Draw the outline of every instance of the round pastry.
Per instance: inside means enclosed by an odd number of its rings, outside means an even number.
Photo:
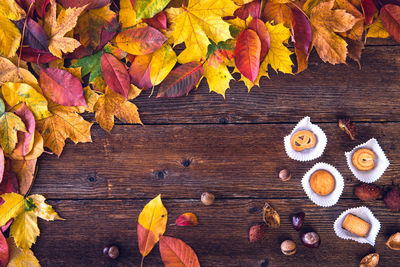
[[[291,145],[294,150],[299,152],[304,150],[313,148],[316,144],[316,137],[313,132],[306,130],[303,130],[295,132],[291,138]]]
[[[335,187],[335,180],[332,174],[329,172],[325,170],[316,170],[311,176],[309,182],[312,190],[317,194],[323,196],[330,194],[334,189]]]
[[[375,160],[375,154],[372,150],[364,148],[362,148],[355,151],[352,157],[352,162],[355,167],[356,168],[361,171],[367,171],[373,169],[375,166],[374,158]]]

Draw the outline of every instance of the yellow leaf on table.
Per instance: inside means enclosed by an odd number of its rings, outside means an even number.
[[[40,266],[39,262],[30,249],[26,250],[21,249],[16,246],[14,240],[11,238],[7,238],[7,242],[9,250],[9,262],[7,266],[8,267],[40,267]]]
[[[4,98],[9,105],[14,107],[15,106],[21,104],[25,102],[34,115],[36,120],[39,120],[50,116],[52,114],[48,110],[48,103],[44,96],[38,92],[31,86],[27,84],[23,83],[18,83],[8,82],[3,84],[1,90]]]
[[[12,57],[15,55],[18,48],[20,44],[21,38],[21,34],[17,27],[6,17],[0,15],[0,54],[3,56],[8,57]]]
[[[368,27],[368,31],[366,35],[367,39],[368,37],[373,38],[387,38],[390,36],[388,32],[385,29],[379,17],[377,17],[374,22],[370,25]]]
[[[73,52],[76,48],[80,46],[80,42],[73,38],[64,36],[76,26],[79,15],[85,10],[86,6],[77,8],[62,9],[57,18],[57,5],[55,0],[50,0],[50,8],[45,17],[45,21],[46,25],[48,25],[49,47],[50,52],[55,56],[62,59],[62,53],[68,53]]]
[[[161,83],[166,77],[170,72],[175,65],[177,61],[177,57],[175,52],[169,44],[165,44],[154,52],[151,60],[150,77],[151,83],[155,86]]]
[[[334,32],[345,32],[351,29],[357,21],[355,17],[342,9],[338,9],[332,10],[335,1],[331,0],[331,1],[321,3],[311,10],[310,20],[313,31],[313,40],[312,42],[316,49],[320,57],[324,62],[328,62],[332,64],[345,63],[348,51],[347,48],[347,43],[339,36]],[[329,20],[325,19],[329,17]]]
[[[37,121],[37,128],[44,140],[44,146],[50,148],[56,155],[60,156],[65,145],[65,141],[68,137],[75,143],[79,143],[92,142],[90,132],[92,124],[85,120],[77,113],[78,109],[73,107],[66,107],[52,103],[51,103],[48,108],[52,114],[50,117]]]
[[[119,17],[119,21],[122,26],[122,28],[127,28],[136,25],[136,13],[131,1],[132,0],[120,0],[120,6]]]
[[[15,20],[13,21],[19,20],[25,17],[26,15],[25,11],[19,6],[15,0],[2,0],[0,3],[0,17],[2,16],[6,17],[11,20]],[[3,28],[3,26],[5,25],[1,24]]]
[[[138,229],[137,229],[139,249],[143,257],[149,254],[153,247],[159,240],[159,236],[163,235],[165,231],[167,222],[167,211],[163,204],[161,200],[161,194],[156,197],[148,203],[146,205],[140,214],[138,220]]]
[[[40,231],[37,225],[37,216],[31,211],[27,211],[25,210],[19,214],[14,220],[11,226],[10,231],[10,236],[13,237],[17,247],[21,248],[25,250],[31,248],[32,244],[36,243],[37,236],[40,236]]]
[[[225,92],[229,87],[230,80],[234,80],[226,65],[222,63],[217,67],[215,66],[209,65],[208,61],[203,65],[204,71],[204,76],[207,80],[210,92],[217,92],[215,93],[222,95],[225,99]]]
[[[25,211],[25,199],[22,195],[15,193],[5,193],[7,194],[3,194],[0,196],[5,202],[1,205],[0,206],[0,226],[2,226],[6,224],[11,218],[15,218],[16,217],[20,214]]]
[[[234,12],[238,7],[232,0],[189,0],[187,7],[183,8],[170,8],[166,10],[167,16],[170,23],[171,21],[171,32],[170,34],[173,39],[175,45],[180,43],[185,42],[186,48],[178,57],[178,62],[183,64],[193,61],[198,61],[206,58],[208,45],[210,44],[209,38],[217,43],[232,38],[229,29],[229,23],[222,20],[222,17],[228,16],[232,16]]]

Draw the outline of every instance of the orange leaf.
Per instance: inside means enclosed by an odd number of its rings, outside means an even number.
[[[185,213],[181,215],[176,219],[176,225],[179,226],[194,226],[198,225],[198,221],[196,215],[192,213]]]
[[[400,6],[395,5],[391,4],[387,4],[382,7],[380,13],[380,18],[384,27],[391,36],[392,38],[398,42],[400,42]]]
[[[254,19],[249,23],[248,28],[254,30],[257,34],[259,38],[261,43],[260,62],[263,61],[268,52],[270,48],[270,36],[265,24],[262,20],[258,19]]]
[[[244,29],[240,34],[237,40],[236,46],[234,51],[235,63],[238,70],[247,78],[253,83],[256,79],[259,71],[260,59],[261,47],[261,43],[260,39],[255,31],[250,29]]]
[[[176,238],[165,236],[160,237],[160,245],[159,243],[161,257],[165,267],[201,267],[196,254],[193,249],[181,240]]]
[[[150,79],[150,70],[152,58],[152,54],[148,54],[150,55],[146,55],[136,56],[131,65],[129,70],[129,74],[131,79],[131,83],[143,90],[147,90],[153,86]]]

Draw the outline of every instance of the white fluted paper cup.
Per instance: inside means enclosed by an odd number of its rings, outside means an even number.
[[[306,172],[302,179],[302,185],[303,189],[311,201],[320,206],[325,207],[329,207],[335,205],[339,199],[343,191],[344,185],[344,180],[342,176],[338,170],[330,164],[319,162],[314,165],[310,170]],[[325,196],[319,195],[312,190],[311,186],[309,181],[313,173],[319,170],[325,170],[332,174],[335,180],[335,187],[333,191],[329,194]]]
[[[359,145],[349,152],[345,152],[348,167],[357,179],[363,182],[368,183],[372,183],[378,180],[383,174],[390,164],[390,163],[384,152],[374,137],[365,143]],[[366,148],[372,150],[375,154],[375,166],[372,170],[366,171],[360,171],[353,165],[352,160],[353,155],[357,150],[362,148]]]
[[[327,139],[326,135],[318,125],[311,123],[310,119],[311,118],[307,116],[300,120],[289,135],[284,138],[284,142],[285,150],[288,156],[293,159],[299,161],[310,161],[320,157],[323,153],[327,144]],[[313,132],[317,139],[316,144],[314,148],[304,150],[299,152],[293,149],[291,145],[291,137],[297,132],[302,130],[307,130]]]
[[[380,222],[375,217],[370,209],[364,206],[353,208],[343,211],[334,223],[334,230],[337,236],[343,239],[349,240],[353,240],[360,243],[367,243],[374,247],[375,241],[378,234],[380,230],[381,226]],[[354,234],[346,230],[342,227],[343,222],[347,214],[351,213],[367,222],[371,225],[370,231],[366,237],[361,237]]]

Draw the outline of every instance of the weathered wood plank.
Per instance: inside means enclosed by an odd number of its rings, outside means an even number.
[[[378,237],[375,248],[368,245],[340,239],[335,234],[332,227],[334,221],[344,209],[366,204],[356,200],[340,200],[339,205],[329,208],[317,207],[306,200],[267,200],[281,214],[281,229],[269,230],[263,242],[250,244],[248,240],[248,229],[252,223],[261,221],[261,214],[252,212],[256,208],[261,208],[264,204],[264,199],[258,200],[217,200],[214,205],[206,207],[197,200],[163,200],[169,212],[169,224],[173,223],[180,214],[186,212],[193,212],[198,215],[200,225],[196,227],[187,227],[167,226],[166,235],[181,238],[196,251],[202,266],[222,266],[231,267],[266,266],[259,263],[266,260],[273,266],[357,266],[363,256],[374,251],[378,252],[381,257],[380,266],[400,266],[400,254],[386,248],[384,244],[389,235],[399,230],[399,214],[388,212],[381,201],[368,203],[372,211],[382,224],[382,228]],[[49,222],[40,221],[41,235],[33,249],[43,266],[139,266],[140,256],[137,246],[136,226],[138,215],[146,202],[142,200],[88,200],[84,201],[61,201],[51,202],[67,221]],[[322,242],[319,249],[310,249],[301,245],[298,232],[292,229],[288,218],[289,214],[301,210],[305,212],[305,229],[313,229],[320,234]],[[110,243],[117,243],[121,248],[121,257],[112,263],[102,257],[102,247]],[[280,251],[280,242],[289,238],[296,242],[298,250],[294,256],[284,256]],[[162,266],[157,245],[145,260],[145,266]],[[154,189],[153,196],[164,190]]]
[[[158,190],[168,198],[198,198],[203,191],[213,191],[219,198],[248,197],[291,198],[306,197],[301,187],[300,181],[305,172],[317,162],[322,161],[330,163],[337,167],[345,179],[345,189],[342,198],[352,198],[353,185],[359,181],[352,175],[346,164],[344,152],[349,151],[355,146],[373,137],[377,137],[392,164],[377,184],[392,185],[392,180],[399,183],[400,153],[398,138],[400,123],[357,123],[360,140],[354,142],[334,124],[319,124],[328,136],[328,144],[323,157],[311,162],[301,163],[288,158],[283,148],[283,137],[290,132],[295,124],[202,125],[177,125],[137,126],[131,125],[117,126],[110,135],[97,126],[93,126],[93,143],[76,145],[68,144],[60,159],[52,155],[43,155],[40,160],[38,176],[32,192],[45,194],[51,198],[67,199],[104,198],[151,198]],[[277,177],[278,169],[285,166],[293,172],[293,178],[287,182],[281,182]],[[190,166],[184,167],[183,160],[189,160]]]

